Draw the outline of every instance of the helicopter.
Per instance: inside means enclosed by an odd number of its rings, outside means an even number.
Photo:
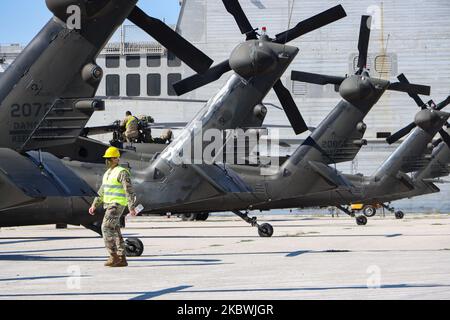
[[[433,179],[445,176],[448,170],[444,169],[448,167],[447,150],[450,140],[448,129],[449,124],[447,121],[443,126],[448,128],[446,129],[438,127],[442,120],[432,111],[440,111],[450,103],[450,96],[438,104],[436,104],[431,99],[426,105],[418,95],[410,95],[422,110],[416,116],[415,121],[406,127],[389,136],[386,140],[389,144],[393,144],[413,130],[412,136],[403,142],[402,148],[398,150],[398,155],[394,154],[386,162],[377,172],[373,179],[378,180],[385,175],[395,173],[396,168],[403,173],[410,173],[416,171],[411,181],[440,182]],[[394,207],[390,206],[391,199],[397,200],[402,198],[402,194],[395,194],[391,188],[396,184],[392,183],[378,188],[386,194],[383,197],[388,204],[383,203],[380,199],[368,199],[370,205],[364,205],[364,215],[371,217],[375,216],[377,206],[384,208],[393,213],[397,219],[402,219],[405,214],[401,211],[396,211]],[[430,188],[425,188],[424,184],[417,185],[417,183],[412,190],[403,195],[403,198],[408,198],[432,192],[439,192],[439,190],[430,184],[426,185]],[[435,135],[438,128],[441,138],[431,143],[429,138]],[[406,76],[402,75],[401,80],[407,82]],[[396,163],[395,158],[403,160]],[[401,179],[397,179],[397,183],[401,183]],[[414,128],[419,124],[419,128]],[[432,117],[436,118],[432,121]]]
[[[103,75],[103,70],[93,62],[115,31],[127,18],[152,36],[196,71],[203,72],[212,64],[212,60],[159,20],[148,16],[136,5],[137,1],[102,0],[98,1],[46,0],[47,6],[54,16],[16,59],[1,77],[0,100],[2,104],[0,119],[2,137],[1,146],[21,152],[48,148],[57,145],[70,145],[79,135],[94,111],[104,110],[104,101],[93,98]],[[81,29],[74,28],[65,23],[69,17],[66,9],[73,5],[81,5]]]

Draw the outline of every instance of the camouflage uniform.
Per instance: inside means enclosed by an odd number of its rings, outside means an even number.
[[[125,135],[127,142],[132,142],[134,138],[136,140],[139,136],[138,120],[136,117],[132,116],[127,116],[122,122],[122,127],[125,127],[126,131],[125,130]]]
[[[104,192],[103,185],[98,192],[99,196],[94,200],[93,207],[98,208],[103,204],[106,211],[102,225],[102,232],[106,248],[111,256],[115,254],[119,256],[125,256],[125,245],[120,228],[120,219],[126,208],[118,204],[107,204],[103,202]],[[136,197],[129,172],[125,170],[119,174],[118,181],[122,184],[125,191],[128,202],[128,207],[129,211],[135,210]]]

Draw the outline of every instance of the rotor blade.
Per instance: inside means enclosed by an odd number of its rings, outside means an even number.
[[[392,135],[387,138],[386,141],[390,144],[392,144],[396,142],[402,138],[410,133],[417,125],[413,122],[404,128],[398,131]]]
[[[145,101],[150,102],[154,101],[171,102],[194,103],[199,103],[204,104],[209,101],[208,100],[196,99],[190,99],[174,98],[170,98],[148,97],[132,97],[124,96],[126,97],[120,96],[96,96],[95,99],[105,100],[109,100],[118,101],[116,100],[125,101]]]
[[[273,87],[292,126],[296,134],[300,134],[304,132],[308,131],[308,127],[305,122],[299,111],[297,106],[294,101],[292,96],[288,90],[279,79]]]
[[[441,102],[437,105],[436,105],[435,109],[437,110],[441,110],[446,107],[446,106],[450,104],[450,96],[448,96],[445,100]]]
[[[397,82],[395,83],[391,83],[388,88],[388,90],[398,91],[403,92],[405,92],[412,95],[415,94],[420,94],[429,96],[430,95],[431,87],[429,86],[420,85],[403,83],[404,82]]]
[[[345,11],[341,5],[338,5],[319,14],[303,21],[299,23],[293,28],[291,29],[276,35],[274,42],[277,43],[284,44],[289,42],[303,35],[327,25],[343,18],[347,16]]]
[[[94,135],[103,134],[107,133],[112,132],[118,128],[116,125],[104,125],[106,126],[89,127],[85,127],[82,131],[80,135],[83,136],[89,136]]]
[[[339,85],[345,80],[345,77],[341,77],[324,75],[304,72],[294,71],[292,71],[291,75],[291,79],[295,81],[297,81],[322,85],[330,84]]]
[[[160,20],[149,16],[137,6],[136,6],[128,17],[128,19],[159,42],[163,46],[173,53],[181,60],[198,73],[202,73],[208,70],[213,63],[213,60],[211,59],[172,29]]]
[[[367,62],[368,50],[370,38],[371,28],[370,30],[372,18],[371,16],[362,16],[361,21],[359,38],[358,47],[359,52],[358,65],[359,69],[362,70],[367,67]]]
[[[422,99],[417,95],[419,94],[408,93],[411,98],[415,101],[417,105],[423,109],[425,108],[425,104]],[[402,72],[397,78],[401,83],[410,84],[409,80],[406,77]]]
[[[146,128],[155,129],[173,129],[184,128],[189,124],[186,122],[170,122],[164,123],[164,122],[162,123],[154,123],[148,124]]]
[[[257,35],[255,30],[252,26],[244,12],[238,0],[222,0],[224,5],[226,9],[234,18],[242,34],[244,34],[247,36],[247,40],[257,39]]]
[[[436,147],[442,142],[443,142],[443,139],[441,138],[433,142],[433,146]]]
[[[175,91],[179,96],[192,91],[217,80],[225,73],[231,71],[231,68],[228,60],[213,67],[204,73],[202,74],[197,74],[190,77],[184,79],[174,84],[173,87]]]
[[[450,135],[443,129],[442,128],[439,132],[440,136],[441,134],[442,139],[447,145],[450,149]]]

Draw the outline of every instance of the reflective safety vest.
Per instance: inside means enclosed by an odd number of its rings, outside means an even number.
[[[103,201],[106,204],[114,204],[116,203],[124,207],[128,206],[128,202],[125,191],[122,184],[117,180],[121,172],[125,171],[129,172],[128,170],[122,167],[118,166],[113,169],[109,169],[105,174],[103,178],[103,194],[104,192]]]
[[[132,124],[133,126],[132,130],[137,130],[138,123],[138,119],[137,118],[133,116],[129,116],[128,120],[127,120],[125,128],[128,129],[129,129],[129,128]]]

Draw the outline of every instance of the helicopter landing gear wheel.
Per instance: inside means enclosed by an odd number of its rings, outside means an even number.
[[[376,212],[376,208],[372,206],[368,205],[363,208],[363,214],[367,217],[369,218],[375,216],[377,211]]]
[[[399,220],[403,219],[404,217],[404,213],[401,211],[396,211],[395,214],[395,218]]]
[[[274,233],[274,229],[273,229],[272,225],[268,224],[269,223],[264,223],[258,227],[258,233],[260,237],[264,238],[268,238],[272,237],[273,233]]]
[[[141,240],[137,238],[130,238],[125,240],[126,254],[127,257],[141,257],[144,251],[144,246]]]
[[[356,219],[357,225],[361,225],[359,226],[365,225],[367,224],[367,220],[366,216],[358,216]]]
[[[272,226],[270,224],[266,223],[259,225],[256,217],[250,217],[248,216],[248,212],[243,213],[237,210],[232,212],[253,227],[257,227],[258,229],[258,233],[260,237],[272,237],[274,230]]]
[[[205,213],[201,213],[197,214],[196,220],[199,221],[206,221],[209,217],[209,213],[207,212],[203,212]]]
[[[182,221],[193,221],[197,219],[197,214],[191,213],[181,214]]]

